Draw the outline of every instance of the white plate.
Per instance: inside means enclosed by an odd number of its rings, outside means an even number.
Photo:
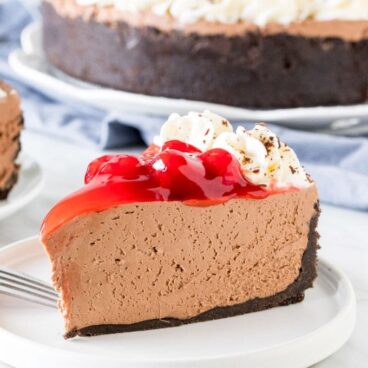
[[[242,316],[172,328],[87,338],[80,338],[66,341],[62,339],[63,323],[57,311],[50,308],[35,306],[0,295],[0,360],[18,368],[79,367],[99,368],[142,367],[238,367],[267,368],[272,367],[295,368],[307,367],[331,355],[345,343],[351,334],[355,321],[356,302],[352,286],[344,274],[324,261],[320,261],[318,269],[319,275],[314,288],[307,291],[305,302]],[[28,273],[45,280],[49,280],[49,263],[37,239],[25,240],[0,250],[0,265],[9,267]]]
[[[6,200],[0,200],[0,220],[6,218],[25,206],[39,194],[44,184],[44,177],[41,168],[38,163],[26,155],[21,154],[19,161],[21,165],[18,181],[10,193]]]
[[[363,104],[351,106],[321,107],[262,110],[253,110],[203,102],[150,96],[109,89],[82,82],[67,76],[47,63],[42,50],[41,27],[39,23],[34,23],[24,30],[22,36],[22,50],[16,50],[9,56],[9,63],[16,73],[20,75],[25,82],[51,96],[66,100],[77,100],[89,105],[109,111],[138,113],[142,114],[166,116],[173,112],[185,113],[191,110],[198,111],[209,109],[232,120],[264,121],[277,123],[300,128],[327,128],[333,123],[345,127],[355,126],[361,122],[368,120],[368,104]]]

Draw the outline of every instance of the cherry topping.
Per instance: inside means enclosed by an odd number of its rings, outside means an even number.
[[[120,204],[127,203],[161,201],[182,201],[191,205],[200,205],[204,206],[221,203],[230,198],[238,197],[260,199],[272,194],[271,190],[251,183],[244,177],[238,160],[227,151],[220,149],[212,149],[202,153],[198,148],[177,140],[173,140],[165,143],[162,148],[152,145],[138,157],[126,155],[106,155],[99,158],[89,164],[85,177],[85,185],[82,189],[59,202],[50,212],[44,222],[42,233],[47,234],[76,216],[93,211],[100,211]]]
[[[206,176],[211,179],[218,177],[221,177],[224,184],[245,186],[247,183],[244,177],[239,163],[237,159],[231,154],[227,151],[222,149],[212,149],[208,151],[203,153],[199,157],[203,162],[206,168]]]
[[[201,151],[197,148],[194,146],[184,142],[177,140],[172,140],[167,142],[163,145],[162,150],[163,151],[170,149],[188,153],[200,153]]]
[[[89,166],[86,173],[85,178],[85,182],[86,184],[90,183],[94,179],[98,177],[102,178],[104,175],[107,181],[110,177],[116,176],[127,180],[131,180],[140,179],[138,178],[146,173],[146,168],[137,157],[133,156],[123,155],[115,155],[113,156],[104,156],[92,162]]]
[[[102,165],[105,163],[109,162],[112,158],[114,156],[108,155],[106,155],[96,159],[90,163],[87,169],[84,179],[85,184],[87,184],[91,182],[93,178],[97,176]]]
[[[179,151],[166,148],[166,150],[160,153],[150,164],[152,177],[155,178],[159,186],[170,191],[169,198],[171,200],[184,200],[188,198],[204,198],[204,193],[200,186],[200,181],[205,175],[205,169],[202,162],[195,157]]]

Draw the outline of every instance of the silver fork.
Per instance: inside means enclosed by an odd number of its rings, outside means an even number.
[[[44,282],[28,275],[11,270],[2,268],[0,268],[0,294],[8,295],[15,298],[49,307],[56,308],[57,304],[58,295],[51,286]]]

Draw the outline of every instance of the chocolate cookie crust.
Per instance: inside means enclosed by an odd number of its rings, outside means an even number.
[[[238,36],[188,34],[178,31],[164,32],[152,27],[134,27],[123,21],[111,24],[100,22],[93,18],[71,17],[60,15],[51,3],[45,2],[42,6],[44,23],[43,36],[45,53],[50,62],[65,73],[85,81],[116,89],[149,95],[205,101],[242,107],[267,108],[280,108],[304,106],[357,104],[368,100],[368,38],[354,41],[333,37],[306,37],[285,33],[267,34],[254,30]]]
[[[4,188],[0,189],[0,200],[6,200],[10,192],[17,182],[18,181],[18,177],[19,165],[16,165],[16,172],[15,170]]]
[[[320,213],[319,201],[314,206],[316,212],[310,221],[307,247],[302,259],[302,264],[299,276],[287,289],[272,296],[265,298],[258,298],[236,305],[225,307],[218,307],[203,313],[195,317],[184,320],[169,318],[152,320],[126,325],[103,325],[91,326],[76,330],[72,330],[64,336],[67,339],[77,336],[82,336],[87,337],[107,334],[138,331],[178,326],[193,323],[213,320],[230,317],[263,310],[278,306],[284,306],[300,302],[304,299],[304,291],[313,286],[313,282],[317,275],[316,267],[317,265],[317,255],[319,234],[316,230]]]

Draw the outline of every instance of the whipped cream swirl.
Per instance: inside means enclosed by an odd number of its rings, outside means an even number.
[[[233,131],[231,124],[225,119],[218,115],[212,113],[208,111],[204,111],[203,113],[189,112],[185,117],[175,113],[170,115],[170,116],[166,123],[162,126],[160,136],[156,140],[156,144],[161,145],[170,140],[178,140],[193,145],[203,152],[212,148],[217,138],[223,133]]]
[[[7,97],[7,92],[0,88],[0,99],[2,99],[6,97]]]
[[[235,132],[230,122],[219,115],[206,111],[202,113],[191,112],[187,115],[183,116],[172,114],[161,129],[160,136],[155,138],[155,143],[160,146],[171,140],[180,140],[196,147],[203,152],[213,148],[220,148],[229,152],[238,159],[244,175],[250,181],[255,184],[282,188],[289,187],[304,188],[310,186],[311,182],[293,150],[279,139],[274,133],[263,124],[256,124],[253,129],[247,130],[243,127],[238,127]]]
[[[157,15],[170,15],[182,23],[194,23],[200,20],[204,20],[210,22],[217,22],[230,24],[245,21],[261,26],[271,23],[287,24],[293,22],[299,22],[307,19],[324,20],[368,20],[368,0],[133,0],[76,0],[79,5],[115,6],[119,9],[130,12],[149,11]]]

